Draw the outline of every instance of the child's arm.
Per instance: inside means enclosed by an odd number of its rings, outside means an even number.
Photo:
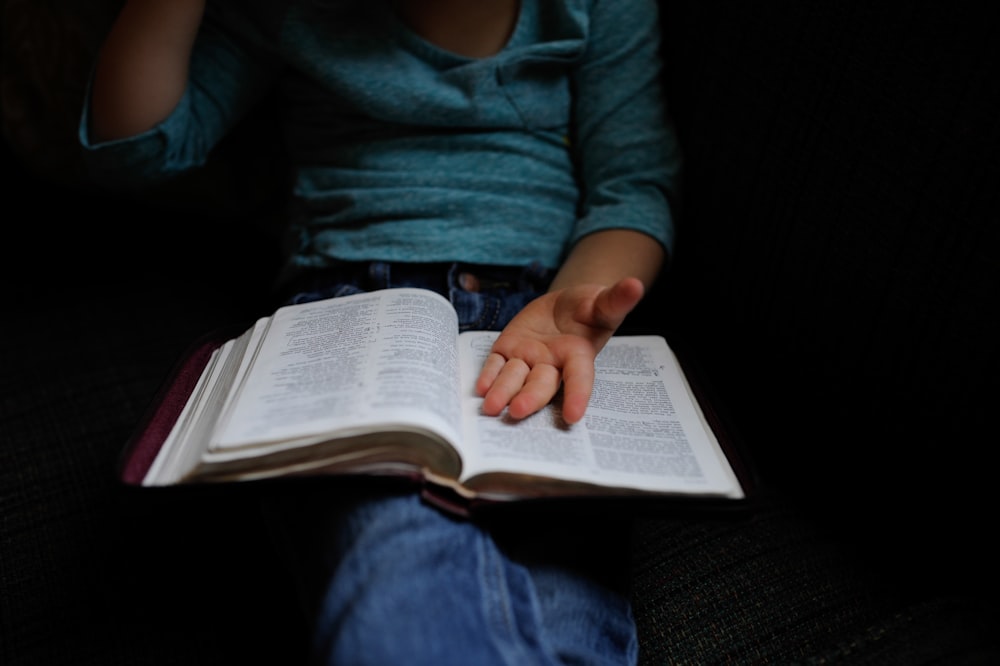
[[[590,32],[584,61],[575,69],[572,144],[578,163],[583,192],[580,217],[574,236],[578,239],[548,293],[528,304],[503,330],[484,366],[476,385],[486,414],[497,415],[506,407],[512,417],[523,418],[542,408],[560,388],[564,389],[563,416],[570,423],[582,420],[594,381],[594,359],[653,282],[672,244],[672,205],[681,158],[667,111],[660,48],[658,4],[655,0],[617,0],[613,3],[592,3],[590,11]]]
[[[644,233],[627,230],[605,230],[586,236],[577,243],[558,273],[549,292],[528,304],[507,326],[496,341],[478,379],[477,392],[484,397],[483,412],[495,416],[506,407],[514,419],[529,416],[549,402],[562,384],[564,388],[563,416],[570,424],[582,419],[590,397],[594,379],[594,363],[597,355],[652,284],[664,262],[664,251],[660,243]]]
[[[193,43],[203,16],[206,0],[127,0],[100,50],[95,70],[91,100],[91,131],[95,140],[104,141],[136,135],[153,127],[169,115],[183,95],[187,83],[189,62]]]

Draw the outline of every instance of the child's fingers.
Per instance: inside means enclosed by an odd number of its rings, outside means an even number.
[[[506,358],[498,353],[492,352],[487,357],[482,367],[475,386],[476,394],[483,397],[491,387],[506,363]]]
[[[645,290],[642,282],[635,278],[624,278],[609,288],[602,291],[597,297],[594,304],[595,319],[606,328],[616,329],[624,319],[636,306],[642,298]]]
[[[564,420],[568,423],[576,423],[582,419],[588,405],[592,390],[595,376],[594,359],[586,354],[575,354],[567,358],[562,374],[563,386],[563,392],[562,411]]]
[[[532,367],[519,391],[510,401],[508,408],[508,412],[513,418],[518,419],[526,418],[546,406],[552,399],[560,387],[560,371],[551,364],[541,363]]]
[[[510,359],[505,362],[488,390],[483,397],[482,412],[491,416],[499,415],[517,393],[521,390],[530,371],[529,367],[526,362],[520,359]]]

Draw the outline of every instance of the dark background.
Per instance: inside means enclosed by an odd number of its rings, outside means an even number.
[[[1000,50],[981,11],[946,3],[668,2],[665,23],[673,109],[687,158],[686,200],[666,313],[678,334],[692,341],[770,477],[832,522],[861,539],[888,569],[926,578],[965,578],[971,585],[996,584],[994,449],[997,445],[1000,273],[997,252],[1000,229]]]

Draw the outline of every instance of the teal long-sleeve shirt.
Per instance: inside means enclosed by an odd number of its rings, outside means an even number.
[[[189,83],[180,104],[161,124],[138,136],[101,143],[90,141],[87,107],[81,117],[80,138],[94,177],[110,185],[139,186],[204,163],[214,146],[265,93],[278,95],[293,184],[289,217],[288,268],[323,267],[336,260],[440,261],[557,267],[576,240],[598,230],[616,228],[643,231],[672,251],[674,233],[672,207],[681,162],[664,97],[656,0],[523,0],[515,30],[501,52],[486,58],[463,57],[435,46],[409,29],[382,0],[210,0],[192,58]]]

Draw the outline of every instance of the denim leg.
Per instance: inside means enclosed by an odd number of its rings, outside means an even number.
[[[579,664],[636,664],[638,652],[636,631],[623,587],[605,579],[607,574],[620,574],[625,566],[624,529],[607,531],[589,515],[573,520],[516,514],[488,525],[452,517],[422,502],[418,493],[368,481],[333,480],[277,490],[263,501],[268,521],[298,580],[306,616],[313,625],[313,657],[316,665],[460,664],[464,666]],[[549,276],[532,266],[520,273],[477,271],[474,291],[463,286],[462,266],[450,266],[446,275],[435,269],[374,262],[360,269],[352,267],[309,282],[288,302],[301,302],[390,286],[427,286],[447,295],[459,314],[461,328],[498,329],[542,290]]]
[[[559,659],[560,664],[582,666],[594,664],[611,665],[636,664],[638,657],[638,639],[629,601],[623,593],[603,586],[586,574],[551,564],[528,567],[540,609],[540,620],[546,640]]]
[[[325,590],[317,608],[314,654],[317,664],[409,664],[464,665],[635,664],[637,653],[635,630],[625,596],[576,570],[550,562],[520,563],[506,554],[485,529],[470,521],[454,519],[422,503],[415,493],[392,493],[340,502],[327,527]]]

